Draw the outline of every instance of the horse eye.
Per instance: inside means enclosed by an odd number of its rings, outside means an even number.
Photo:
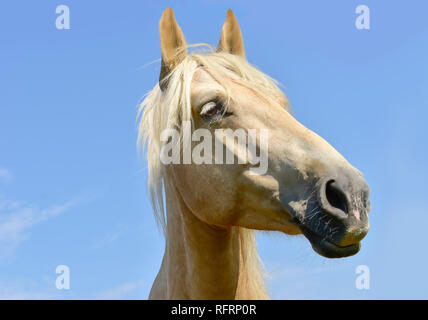
[[[209,102],[205,104],[201,109],[200,115],[204,118],[208,119],[213,117],[217,115],[221,115],[223,112],[224,108],[221,103],[217,102]]]

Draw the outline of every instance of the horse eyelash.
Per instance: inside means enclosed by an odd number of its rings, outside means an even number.
[[[220,98],[216,98],[203,104],[203,106],[208,103],[213,102],[217,104],[220,104],[222,108],[221,107],[222,110],[221,114],[217,117],[213,118],[209,117],[210,116],[205,117],[202,115],[201,115],[203,119],[209,121],[210,125],[217,122],[223,118],[226,117],[231,116],[233,113],[227,110],[228,109],[226,104],[224,103],[224,99]]]

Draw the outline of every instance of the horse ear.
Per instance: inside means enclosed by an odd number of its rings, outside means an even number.
[[[218,45],[217,52],[224,51],[240,56],[245,57],[245,52],[244,48],[242,35],[241,30],[237,21],[231,9],[228,9],[226,19],[222,28],[221,36],[220,41]]]
[[[187,56],[186,42],[183,33],[175,19],[173,10],[169,6],[163,13],[159,25],[162,58],[161,65],[161,70],[159,78],[159,84],[162,90],[166,90],[167,84],[163,79]]]

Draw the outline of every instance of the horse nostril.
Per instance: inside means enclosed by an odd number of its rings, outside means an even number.
[[[325,193],[326,191],[326,198],[328,202],[332,207],[337,208],[344,212],[348,214],[348,209],[347,198],[345,194],[342,190],[337,184],[334,180],[332,180],[328,182],[327,181]]]

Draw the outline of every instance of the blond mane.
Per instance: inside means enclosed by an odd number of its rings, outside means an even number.
[[[138,146],[147,152],[148,168],[148,187],[151,201],[157,223],[166,237],[166,223],[163,192],[165,177],[163,165],[160,161],[160,152],[162,144],[160,139],[161,133],[164,129],[176,129],[181,133],[181,122],[186,121],[192,121],[191,90],[192,77],[199,68],[203,68],[228,92],[228,88],[224,85],[227,79],[232,79],[247,87],[265,99],[269,99],[287,101],[284,95],[278,87],[277,82],[248,63],[244,58],[224,52],[214,52],[211,47],[211,54],[201,54],[193,53],[186,56],[163,81],[168,81],[167,89],[162,91],[158,83],[147,95],[139,107],[137,121],[139,118],[138,139]],[[262,299],[267,297],[263,279],[263,275],[253,230],[238,227],[240,242],[240,276],[238,287],[237,297],[248,299]],[[245,296],[248,292],[252,293],[256,296]],[[288,103],[285,107],[289,108]]]

